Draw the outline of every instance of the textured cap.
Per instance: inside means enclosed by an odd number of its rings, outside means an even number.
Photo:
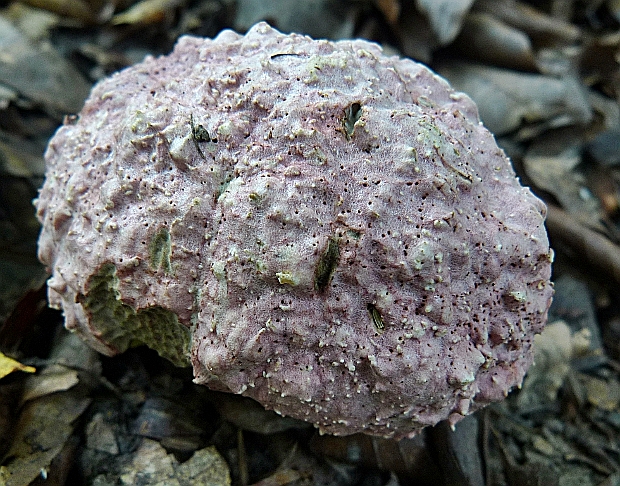
[[[177,364],[193,365],[196,382],[221,390],[248,395],[275,411],[314,423],[324,432],[338,434],[361,432],[401,438],[448,417],[453,424],[469,412],[505,396],[511,387],[520,384],[532,358],[532,339],[544,326],[553,290],[549,280],[552,256],[543,224],[546,206],[518,183],[509,161],[479,121],[475,104],[421,64],[384,55],[378,46],[364,41],[320,42],[298,35],[283,35],[262,22],[242,36],[226,30],[213,40],[183,36],[169,56],[148,59],[97,84],[79,116],[59,129],[46,150],[47,178],[36,205],[43,226],[39,254],[52,273],[49,283],[50,305],[64,310],[67,325],[100,352],[110,355],[144,343]]]

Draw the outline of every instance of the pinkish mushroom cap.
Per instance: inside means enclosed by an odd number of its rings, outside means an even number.
[[[553,290],[549,281],[552,255],[544,228],[545,206],[516,180],[511,164],[479,121],[475,104],[421,64],[383,54],[379,46],[363,41],[320,42],[298,35],[283,35],[262,22],[242,36],[226,30],[213,40],[183,36],[169,56],[148,59],[97,84],[78,118],[61,127],[47,148],[47,178],[36,205],[42,225],[39,256],[51,271],[49,304],[64,310],[67,325],[100,352],[111,355],[144,343],[177,364],[193,365],[196,382],[256,399],[266,407],[313,423],[326,433],[347,434],[358,432],[401,438],[448,417],[452,423],[491,401],[500,400],[521,381],[532,360],[532,338],[543,329]]]

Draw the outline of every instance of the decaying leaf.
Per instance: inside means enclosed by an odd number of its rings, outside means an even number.
[[[620,382],[615,378],[604,379],[593,376],[582,374],[581,378],[587,392],[587,400],[593,405],[601,409],[609,412],[616,411],[620,403]]]
[[[564,274],[557,277],[554,284],[555,291],[554,301],[550,310],[551,321],[564,321],[571,330],[572,358],[583,358],[588,357],[592,361],[602,364],[603,360],[596,360],[597,357],[602,357],[604,353],[600,329],[597,319],[595,301],[588,286],[584,281],[569,274]]]
[[[37,290],[44,284],[47,274],[44,267],[35,260],[36,239],[39,229],[32,211],[31,200],[36,194],[36,188],[24,178],[10,175],[4,172],[2,137],[0,133],[0,323],[4,323],[8,318],[12,324],[0,328],[0,340],[9,346],[22,340],[18,329],[22,329],[27,325],[27,315],[33,316],[45,306],[44,298],[34,298]],[[28,172],[27,164],[20,165]]]
[[[45,166],[42,155],[44,148],[39,146],[31,141],[23,138],[0,132],[0,173],[5,173],[17,177],[25,177],[42,176],[45,171]]]
[[[22,396],[22,402],[24,402],[59,391],[64,391],[68,390],[77,384],[79,380],[77,371],[60,365],[53,365],[45,368],[42,372],[26,381],[24,392]]]
[[[190,452],[195,450],[201,445],[201,436],[205,431],[204,417],[198,407],[186,401],[179,403],[175,400],[162,397],[152,397],[147,399],[141,408],[139,414],[131,425],[131,432],[139,436],[159,440],[164,447],[171,448],[177,451],[185,451]]]
[[[53,393],[28,402],[21,411],[19,419],[14,430],[13,442],[0,467],[0,483],[9,486],[19,486],[29,484],[47,471],[55,457],[61,452],[67,440],[73,432],[76,420],[84,411],[91,401],[80,392],[70,391],[62,393]]]
[[[49,11],[57,14],[65,18],[74,19],[89,24],[104,21],[108,16],[110,9],[103,8],[105,2],[78,0],[25,0],[26,3],[33,7]]]
[[[584,88],[575,78],[568,77],[561,79],[549,76],[530,74],[479,65],[462,63],[454,63],[440,68],[439,72],[447,78],[456,88],[469,94],[477,103],[482,120],[487,127],[497,135],[505,134],[519,128],[524,121],[528,123],[545,123],[549,128],[576,124],[586,124],[591,120],[592,112]]]
[[[360,465],[366,468],[378,468],[395,472],[399,478],[403,479],[404,485],[408,481],[415,481],[421,484],[430,484],[441,474],[431,457],[429,449],[425,445],[425,436],[422,434],[412,439],[404,439],[397,441],[382,439],[359,434],[346,437],[339,437],[327,435],[315,435],[310,442],[310,448],[315,454],[328,457],[332,460],[352,464]]]
[[[240,429],[261,434],[274,434],[292,429],[305,429],[309,426],[304,422],[288,417],[283,417],[270,410],[266,410],[255,401],[242,396],[216,392],[212,392],[209,396],[211,402],[223,419],[230,422]]]
[[[22,96],[42,106],[59,117],[67,113],[74,113],[79,110],[90,89],[90,84],[86,82],[81,74],[72,64],[68,62],[48,43],[35,44],[31,42],[7,20],[0,16],[0,51],[4,54],[0,58],[0,83],[8,86],[18,92]]]
[[[569,362],[572,356],[573,348],[570,329],[567,324],[561,321],[547,325],[543,333],[535,337],[535,360],[524,382],[521,392],[518,397],[519,403],[521,407],[531,406],[532,403],[550,402],[554,400],[568,373],[570,368]]]
[[[431,25],[433,31],[442,46],[449,43],[459,34],[462,23],[464,17],[473,4],[473,0],[416,0],[417,8],[427,16]]]
[[[21,364],[20,362],[11,358],[0,352],[0,379],[7,375],[15,371],[22,371],[30,373],[34,373],[36,370],[34,367]]]
[[[607,237],[590,229],[566,212],[554,205],[548,205],[547,226],[553,246],[568,255],[581,269],[588,269],[597,277],[608,283],[611,281],[617,284],[620,283],[620,246],[614,243]]]
[[[166,17],[170,15],[172,11],[180,6],[183,0],[144,0],[135,4],[125,11],[114,16],[111,21],[112,25],[133,24],[139,24],[144,25],[162,22]]]
[[[374,2],[377,7],[382,13],[388,22],[392,24],[396,23],[400,14],[401,9],[400,0],[374,0]]]
[[[32,41],[38,42],[49,38],[51,30],[60,23],[60,17],[53,13],[40,8],[32,7],[20,1],[15,3],[11,3],[5,12],[6,17],[26,36]],[[80,2],[72,2],[79,5]]]
[[[414,59],[422,62],[429,63],[432,59],[434,50],[439,47],[439,42],[430,27],[428,19],[417,9],[414,2],[406,2],[402,4],[402,10],[398,24],[398,30],[401,47],[403,54]]]
[[[89,449],[100,452],[104,452],[111,455],[116,455],[120,453],[120,449],[116,435],[116,430],[114,427],[103,413],[96,413],[86,427],[86,447]]]
[[[480,442],[480,432],[479,421],[476,415],[471,415],[451,428],[448,423],[443,423],[429,431],[429,438],[427,442],[435,452],[434,456],[440,465],[441,470],[446,485],[455,485],[480,486],[485,484],[483,472],[484,468],[481,457]]]
[[[520,30],[506,24],[492,15],[482,12],[471,12],[465,18],[462,31],[455,42],[465,57],[478,60],[495,65],[521,70],[533,70],[535,65],[535,57],[531,41],[528,36]]]
[[[15,101],[18,99],[18,95],[16,91],[4,85],[0,85],[0,109],[4,110],[8,107],[10,103]]]
[[[489,12],[506,23],[526,33],[533,38],[539,40],[544,40],[547,45],[559,42],[572,43],[578,40],[581,35],[580,29],[576,26],[560,18],[551,16],[523,2],[519,2],[512,0],[479,0],[476,4],[476,10]]]
[[[231,482],[227,464],[213,446],[196,451],[190,459],[180,464],[173,454],[168,454],[164,448],[157,442],[149,439],[144,439],[141,445],[130,457],[131,462],[126,465],[120,472],[118,478],[123,485],[147,484],[177,484],[181,485],[198,484],[206,484],[214,486],[229,486]],[[100,476],[94,481],[106,481],[105,476]]]
[[[599,230],[603,229],[599,221],[600,203],[588,189],[586,177],[579,169],[582,159],[581,146],[574,130],[566,130],[562,132],[556,131],[546,136],[542,136],[532,143],[523,157],[523,166],[528,177],[534,182],[537,187],[554,195],[562,207],[566,208],[578,218],[584,221],[588,221],[590,226]],[[558,184],[561,179],[562,183]]]

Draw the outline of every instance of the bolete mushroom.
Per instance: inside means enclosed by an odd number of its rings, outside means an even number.
[[[519,183],[508,159],[479,120],[474,103],[424,66],[409,60],[385,56],[377,45],[363,41],[316,41],[300,35],[284,35],[260,22],[244,36],[226,30],[214,39],[181,37],[171,55],[148,59],[97,83],[79,116],[67,120],[48,144],[46,180],[36,204],[43,227],[38,254],[52,274],[49,283],[49,304],[64,311],[67,326],[99,351],[110,356],[143,343],[178,365],[193,365],[196,383],[254,398],[269,409],[313,423],[324,432],[343,435],[360,432],[401,439],[445,418],[453,423],[474,410],[502,398],[521,381],[532,360],[532,338],[543,329],[552,295],[550,272],[552,257],[544,227],[545,205]]]

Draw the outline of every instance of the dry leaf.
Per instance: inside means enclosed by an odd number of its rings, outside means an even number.
[[[224,419],[230,422],[240,429],[263,434],[272,434],[284,431],[290,429],[305,429],[310,426],[305,422],[288,417],[283,417],[270,410],[265,409],[255,401],[249,398],[238,395],[217,392],[213,392],[209,396],[213,405],[221,416]]]
[[[322,435],[315,434],[310,441],[310,448],[316,456],[329,458],[330,460],[359,465],[367,469],[376,468],[392,471],[402,478],[413,483],[417,481],[422,484],[431,484],[433,479],[441,475],[431,457],[425,442],[425,432],[411,439],[403,439],[399,441],[368,436],[363,434],[356,434],[344,437],[334,436],[328,434]]]
[[[209,428],[209,424],[205,422],[196,406],[189,401],[185,402],[173,398],[157,397],[150,397],[144,403],[130,429],[134,434],[150,438],[160,440],[163,446],[179,451],[192,451],[201,445],[201,436],[206,433]]]
[[[160,485],[178,485],[201,484],[213,486],[229,486],[231,482],[228,467],[224,460],[213,446],[196,451],[189,460],[181,464],[177,460],[172,454],[168,454],[164,448],[157,442],[149,439],[144,439],[141,445],[132,455],[131,463],[127,464],[119,474],[120,484],[127,485],[143,484]]]
[[[22,371],[30,373],[36,372],[36,369],[33,367],[24,365],[0,352],[0,379],[15,371]]]
[[[96,413],[86,427],[86,447],[93,450],[107,453],[111,455],[117,455],[120,451],[114,427],[106,418],[103,413]]]
[[[374,0],[374,2],[377,7],[381,12],[389,23],[394,24],[398,21],[401,9],[400,0]]]
[[[432,59],[434,50],[439,47],[438,42],[428,23],[428,19],[416,9],[414,2],[405,2],[402,6],[402,10],[397,29],[403,55],[424,63],[430,63]]]
[[[533,70],[535,66],[535,57],[529,37],[521,31],[506,24],[492,15],[481,12],[471,12],[466,16],[462,30],[455,44],[465,56],[491,64],[522,70]]]
[[[602,95],[592,91],[589,98],[596,115],[596,120],[600,120],[592,137],[587,141],[586,146],[588,153],[600,164],[608,167],[620,165],[620,107],[617,100]]]
[[[52,12],[62,17],[74,19],[87,23],[95,23],[98,19],[97,13],[89,4],[89,2],[82,0],[22,0],[27,4],[33,7]]]
[[[457,36],[460,31],[463,20],[465,16],[473,4],[473,0],[416,0],[417,8],[426,15],[433,31],[441,45],[449,44]]]
[[[548,209],[546,225],[554,248],[561,251],[575,262],[578,269],[586,269],[595,278],[599,279],[606,284],[612,283],[620,284],[620,246],[615,244],[607,237],[589,228],[566,212],[554,205],[548,205]]]
[[[179,481],[188,484],[206,484],[216,486],[221,485],[226,486],[231,484],[228,466],[215,447],[212,446],[196,451],[189,460],[178,466],[177,474]]]
[[[59,117],[69,113],[75,113],[80,110],[86,97],[90,90],[90,85],[73,65],[67,61],[48,43],[35,43],[31,42],[7,20],[0,16],[0,51],[2,55],[0,59],[0,82],[10,87],[27,99],[46,108],[49,112]]]
[[[144,0],[135,4],[125,11],[114,16],[111,21],[111,25],[136,24],[147,25],[162,22],[171,12],[182,4],[185,0]]]
[[[452,427],[445,421],[440,423],[428,430],[427,435],[426,447],[434,451],[434,457],[441,466],[441,472],[446,485],[481,486],[485,484],[483,471],[484,467],[482,462],[479,436],[480,430],[478,416],[474,414],[464,418]]]
[[[608,411],[615,411],[620,403],[620,384],[616,378],[604,379],[582,374],[581,377],[586,389],[588,401],[593,405],[601,409]]]
[[[39,476],[47,471],[52,461],[62,450],[67,440],[73,432],[75,420],[81,415],[90,403],[91,399],[83,397],[81,393],[71,392],[66,392],[47,395],[27,403],[22,410],[17,424],[15,427],[11,447],[7,453],[0,468],[0,484],[8,486],[17,486],[28,485]]]
[[[468,94],[477,103],[482,121],[497,136],[519,129],[523,122],[534,123],[545,123],[547,127],[559,127],[569,125],[588,123],[592,117],[592,112],[585,89],[577,79],[572,77],[559,78],[541,75],[524,73],[480,65],[461,63],[455,63],[440,67],[439,72],[449,80],[455,88]]]
[[[523,157],[523,164],[525,172],[535,186],[554,195],[562,207],[582,221],[588,221],[591,227],[603,231],[605,230],[600,224],[600,204],[598,199],[590,192],[585,175],[579,169],[582,159],[582,151],[580,139],[573,130],[566,130],[563,132],[555,131],[546,136],[542,136],[532,143]]]
[[[283,470],[278,470],[268,477],[260,481],[253,484],[252,486],[282,486],[290,484],[295,484],[295,482],[303,478],[303,476],[300,472],[293,469],[287,469]]]
[[[27,139],[6,133],[0,133],[0,172],[8,174],[17,177],[24,177],[43,176],[45,169],[44,160],[42,156],[45,147],[39,147],[39,144]]]
[[[38,298],[36,290],[43,285],[48,276],[44,266],[36,258],[36,243],[39,227],[31,203],[32,198],[36,196],[35,186],[26,179],[7,174],[4,170],[12,162],[4,158],[4,138],[0,132],[0,313],[0,340],[8,349],[20,342],[23,337],[27,335],[27,330],[33,319],[45,304],[44,298]],[[28,171],[41,164],[30,164],[24,160],[25,164],[21,166]],[[18,150],[28,150],[28,143],[24,143]]]
[[[58,25],[60,21],[60,17],[54,13],[37,8],[34,8],[20,2],[10,3],[5,12],[7,16],[18,29],[32,41],[40,41],[49,38],[51,30]]]
[[[26,382],[22,397],[22,403],[40,397],[56,392],[68,390],[77,384],[79,380],[77,371],[65,367],[60,365],[53,365],[44,369],[39,375],[30,377]]]
[[[558,321],[547,325],[542,334],[535,336],[535,352],[534,363],[527,374],[517,400],[520,408],[527,408],[550,402],[556,399],[557,394],[565,379],[570,369],[570,361],[573,349],[570,329],[564,321]]]
[[[514,0],[479,0],[476,4],[476,9],[480,11],[484,11],[494,15],[508,24],[523,31],[532,37],[544,41],[547,45],[553,43],[565,43],[570,44],[575,42],[580,38],[581,34],[580,29],[574,25],[561,19],[550,16],[541,11],[530,6],[523,2],[518,2]]]

